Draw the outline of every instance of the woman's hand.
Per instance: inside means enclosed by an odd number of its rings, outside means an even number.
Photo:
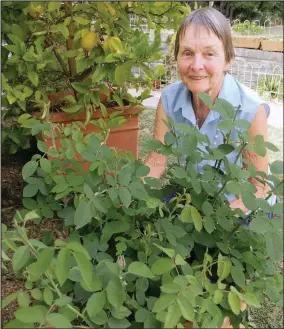
[[[146,176],[158,179],[160,179],[166,168],[167,157],[160,154],[155,153],[151,153],[148,158],[145,162],[144,164],[150,168],[150,173]]]

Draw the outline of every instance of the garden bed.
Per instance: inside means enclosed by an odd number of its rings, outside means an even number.
[[[275,39],[268,39],[260,37],[252,37],[238,36],[234,36],[233,39],[233,43],[234,47],[238,48],[257,49],[263,50],[266,51],[279,52],[283,52],[283,40]]]

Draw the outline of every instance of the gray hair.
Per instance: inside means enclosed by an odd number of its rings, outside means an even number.
[[[222,13],[215,9],[211,7],[201,8],[194,11],[186,17],[184,21],[179,28],[176,35],[174,54],[176,60],[178,55],[181,40],[184,36],[187,28],[192,25],[194,27],[201,28],[205,28],[209,32],[213,32],[223,44],[224,48],[226,62],[229,63],[233,60],[235,56],[233,44],[232,39],[230,26],[225,17]]]

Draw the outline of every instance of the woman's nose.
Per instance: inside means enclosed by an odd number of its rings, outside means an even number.
[[[193,56],[193,60],[191,64],[191,68],[194,70],[199,70],[203,68],[204,66],[204,62],[202,56],[198,54],[195,54],[194,58]]]

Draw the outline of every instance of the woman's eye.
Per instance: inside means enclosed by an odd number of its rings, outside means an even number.
[[[212,53],[207,53],[206,56],[211,57],[215,55]]]
[[[182,54],[185,56],[192,56],[192,52],[186,51]]]

